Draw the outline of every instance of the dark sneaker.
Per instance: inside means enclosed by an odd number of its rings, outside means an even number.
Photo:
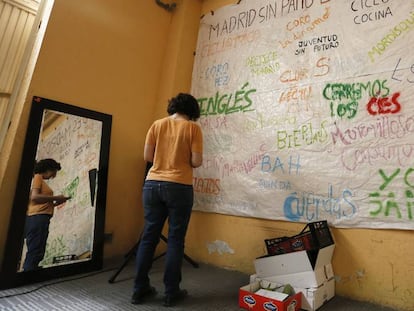
[[[143,302],[144,300],[157,294],[157,292],[155,288],[151,286],[150,286],[144,290],[134,292],[131,299],[131,303],[134,304],[139,304]]]
[[[188,294],[187,290],[183,289],[181,289],[176,293],[172,295],[166,295],[164,301],[164,306],[169,307],[173,306],[177,303],[185,298]]]

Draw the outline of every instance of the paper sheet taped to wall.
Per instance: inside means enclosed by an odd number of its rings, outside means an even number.
[[[331,225],[341,227],[357,227],[414,229],[414,143],[414,107],[413,103],[414,61],[410,47],[414,46],[414,1],[336,1],[326,0],[292,1],[249,0],[224,7],[201,19],[192,80],[192,92],[199,101],[202,116],[199,121],[203,130],[205,149],[203,166],[195,171],[194,188],[196,193],[195,210],[251,217],[306,222],[328,219]]]

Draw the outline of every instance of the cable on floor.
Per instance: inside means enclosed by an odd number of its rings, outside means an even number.
[[[118,268],[109,268],[100,271],[91,273],[81,276],[68,279],[60,280],[41,285],[33,289],[19,293],[10,294],[8,295],[0,296],[0,299],[9,298],[22,295],[28,294],[49,286],[67,282],[81,279],[93,276],[115,270]]]

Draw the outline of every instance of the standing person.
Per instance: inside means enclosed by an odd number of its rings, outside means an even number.
[[[150,280],[148,275],[152,265],[155,250],[160,238],[163,227],[167,218],[169,227],[164,277],[165,295],[164,306],[171,306],[187,296],[187,290],[180,289],[182,260],[184,255],[184,243],[193,204],[193,169],[202,165],[203,141],[201,127],[195,122],[200,116],[200,110],[197,100],[190,94],[181,93],[169,100],[167,111],[169,116],[158,120],[154,122],[147,133],[144,149],[144,160],[153,164],[148,173],[143,188],[144,228],[136,255],[136,276],[134,284],[134,291],[131,301],[134,305],[140,303],[148,297],[156,294],[155,288],[150,285]]]
[[[29,203],[27,213],[25,227],[25,234],[27,249],[26,257],[24,262],[23,271],[29,271],[39,269],[39,263],[44,257],[49,230],[50,219],[53,215],[54,211],[54,207],[64,203],[71,198],[60,195],[54,196],[52,190],[44,180],[53,179],[61,168],[60,164],[53,159],[44,159],[35,163],[34,172],[32,183]]]

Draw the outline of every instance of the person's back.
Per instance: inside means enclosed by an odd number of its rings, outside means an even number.
[[[175,115],[155,121],[148,133],[147,137],[146,144],[155,146],[153,160],[153,164],[147,176],[147,180],[169,181],[188,185],[192,185],[192,173],[193,167],[191,161],[191,153],[197,153],[202,154],[202,144],[201,131],[195,122],[179,118]]]

